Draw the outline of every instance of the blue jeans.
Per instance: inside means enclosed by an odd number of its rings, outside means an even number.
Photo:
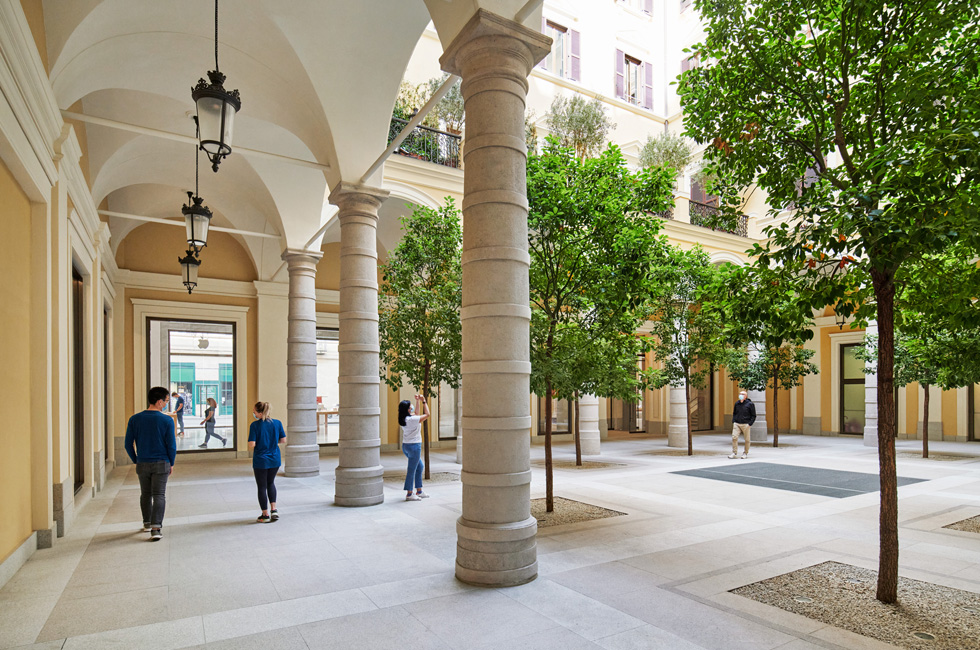
[[[183,410],[175,412],[177,424],[178,424],[180,432],[183,433],[184,431]]]
[[[161,528],[165,510],[166,501],[165,492],[171,468],[168,460],[136,464],[136,472],[139,479],[141,489],[140,504],[143,522],[150,524],[152,528]]]
[[[407,475],[404,485],[405,491],[420,490],[422,487],[422,479],[424,467],[424,463],[421,459],[421,443],[403,443],[402,450],[404,454],[408,459]]]

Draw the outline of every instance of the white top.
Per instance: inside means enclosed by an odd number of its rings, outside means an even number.
[[[422,437],[420,416],[406,416],[406,424],[401,426],[402,444],[422,443]]]

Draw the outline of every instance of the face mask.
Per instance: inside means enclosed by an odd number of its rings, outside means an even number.
[[[257,420],[260,419],[258,414],[253,413],[253,418]]]

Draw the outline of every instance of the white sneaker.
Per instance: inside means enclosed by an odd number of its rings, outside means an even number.
[[[742,454],[741,458],[743,459],[747,459],[748,457],[748,452],[746,452]]]
[[[423,498],[419,496],[413,493],[414,494],[408,494],[405,498],[406,501],[419,501]]]
[[[737,459],[738,457],[736,453],[733,453],[728,456],[729,459]]]
[[[429,498],[430,494],[429,496],[426,492],[419,491],[415,493],[418,497],[422,499]]]

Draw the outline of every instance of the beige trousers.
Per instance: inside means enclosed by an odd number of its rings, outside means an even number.
[[[732,444],[733,454],[738,455],[738,447],[739,433],[741,432],[744,438],[744,453],[748,455],[750,447],[750,437],[751,427],[749,424],[733,423],[732,438]]]

